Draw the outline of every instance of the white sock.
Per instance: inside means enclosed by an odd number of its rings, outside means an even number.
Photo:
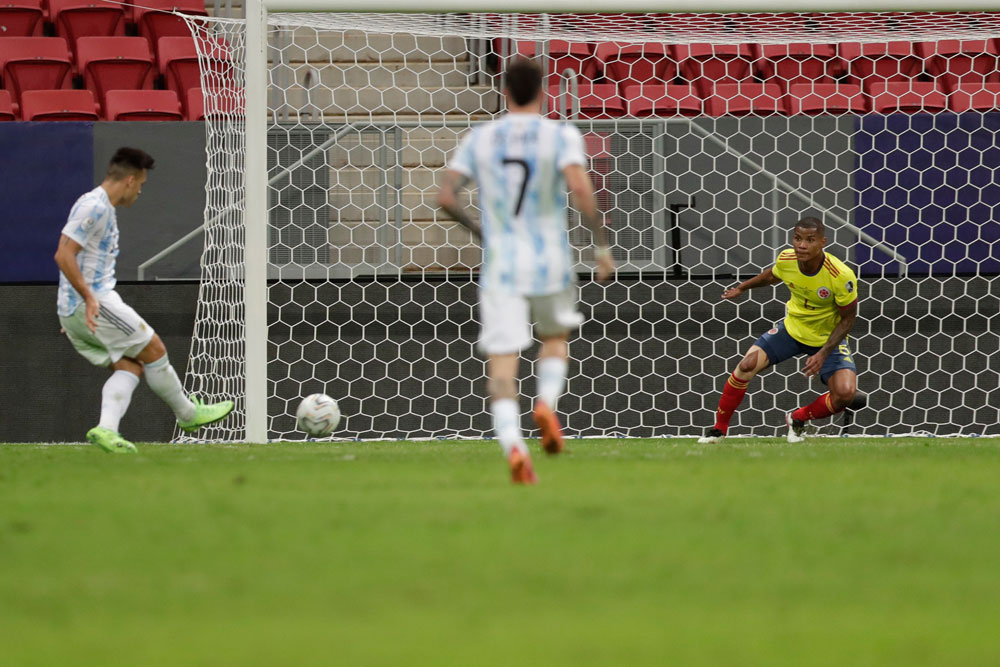
[[[179,421],[187,422],[193,420],[195,413],[195,406],[186,395],[175,371],[169,362],[168,356],[164,355],[161,359],[145,365],[145,376],[150,387],[173,411]]]
[[[568,364],[566,359],[562,357],[545,357],[536,361],[537,387],[538,400],[547,404],[555,412],[558,400],[564,390]]]
[[[116,370],[104,384],[102,392],[101,414],[99,426],[115,432],[119,431],[120,420],[124,415],[130,403],[132,395],[139,382],[139,377],[129,371],[121,370]]]
[[[490,406],[492,415],[494,432],[503,450],[505,458],[510,456],[512,449],[516,448],[527,454],[527,448],[524,442],[519,423],[520,416],[517,401],[513,399],[499,399],[493,401]]]

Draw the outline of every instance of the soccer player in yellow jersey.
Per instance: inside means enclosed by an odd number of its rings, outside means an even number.
[[[780,252],[775,264],[758,275],[723,293],[722,299],[735,299],[748,289],[785,282],[791,293],[784,321],[757,339],[725,384],[716,414],[716,423],[698,443],[718,443],[727,433],[731,417],[742,401],[750,381],[761,370],[797,355],[809,355],[801,372],[807,377],[818,376],[829,390],[811,403],[786,415],[789,443],[802,442],[805,422],[838,413],[851,405],[857,392],[857,371],[846,339],[857,318],[858,283],[853,271],[839,259],[824,251],[826,240],[823,222],[815,217],[804,217],[793,229],[793,247]]]

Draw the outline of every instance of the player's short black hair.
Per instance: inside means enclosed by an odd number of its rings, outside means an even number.
[[[516,104],[522,106],[532,102],[537,98],[541,90],[543,76],[541,68],[535,61],[526,58],[520,57],[513,60],[506,70],[506,89]]]
[[[150,155],[140,149],[128,147],[120,147],[111,158],[109,165],[107,175],[115,180],[120,180],[130,175],[153,168],[155,161]]]
[[[825,236],[825,226],[821,219],[812,216],[802,217],[796,224],[795,227],[800,227],[806,229],[815,229],[820,236]]]

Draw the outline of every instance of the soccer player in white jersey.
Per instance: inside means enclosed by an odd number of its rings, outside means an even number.
[[[567,229],[567,189],[595,241],[596,279],[604,281],[614,272],[614,265],[586,166],[581,133],[573,126],[540,116],[542,72],[536,63],[520,58],[507,67],[505,96],[509,113],[495,121],[478,126],[466,135],[449,162],[439,194],[439,206],[483,242],[483,262],[480,272],[480,351],[488,357],[489,390],[494,431],[508,461],[513,483],[536,483],[536,476],[521,432],[516,383],[516,371],[520,352],[531,344],[532,320],[541,343],[537,361],[538,393],[533,413],[546,453],[555,454],[563,449],[563,436],[555,411],[566,380],[569,333],[583,323],[577,304],[573,257]],[[474,180],[478,187],[481,222],[472,220],[458,200],[458,191]]]
[[[137,199],[154,163],[153,158],[139,149],[123,147],[116,152],[110,162],[106,177],[100,185],[77,200],[62,231],[55,259],[61,273],[58,297],[58,314],[64,331],[78,352],[91,363],[114,370],[103,388],[99,425],[87,432],[87,440],[109,452],[121,453],[136,452],[135,446],[118,434],[119,424],[129,405],[133,392],[144,374],[151,389],[166,402],[175,413],[179,426],[186,431],[196,431],[200,426],[221,420],[234,408],[232,400],[206,405],[193,396],[186,396],[159,336],[115,291],[115,268],[119,236],[115,207],[132,205]]]

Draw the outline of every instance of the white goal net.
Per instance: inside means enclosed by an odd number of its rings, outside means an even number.
[[[302,397],[319,391],[338,399],[345,418],[334,438],[488,437],[484,361],[475,353],[477,244],[435,207],[438,177],[464,131],[503,112],[504,66],[515,53],[541,58],[547,71],[546,112],[576,124],[585,136],[590,172],[609,228],[619,272],[612,283],[593,283],[590,235],[570,216],[586,323],[572,341],[568,388],[558,408],[569,436],[655,437],[699,434],[712,425],[721,385],[749,344],[784,316],[785,287],[757,289],[736,303],[719,300],[723,289],[772,265],[798,218],[815,214],[827,223],[828,250],[854,267],[861,285],[860,315],[851,342],[869,407],[821,423],[823,433],[1000,434],[997,388],[1000,383],[1000,215],[1000,70],[1000,15],[993,13],[912,13],[571,15],[479,14],[272,14],[268,29],[267,266],[244,266],[244,86],[245,25],[239,21],[189,18],[199,48],[207,130],[209,178],[203,280],[186,386],[211,398],[236,397],[235,418],[206,432],[209,440],[245,438],[246,353],[243,296],[246,271],[267,271],[267,434],[271,440],[298,440],[294,412]],[[802,360],[781,365],[755,378],[730,433],[773,436],[784,428],[783,415],[824,390],[798,373]],[[534,396],[532,364],[523,361],[521,395]]]

